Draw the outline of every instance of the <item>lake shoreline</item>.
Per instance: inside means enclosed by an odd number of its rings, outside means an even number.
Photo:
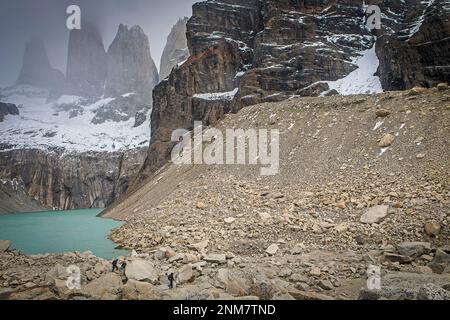
[[[76,252],[85,252],[89,251],[100,258],[106,259],[110,259],[114,257],[129,254],[129,250],[123,249],[116,249],[120,244],[114,242],[111,238],[112,231],[121,226],[124,222],[111,219],[98,217],[97,214],[103,209],[78,209],[74,210],[59,210],[39,212],[7,214],[0,216],[0,239],[10,240],[12,248],[25,255],[44,254],[62,254]]]

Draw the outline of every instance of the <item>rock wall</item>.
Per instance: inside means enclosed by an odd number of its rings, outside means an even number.
[[[352,0],[293,1],[289,0],[225,0],[221,1],[204,1],[193,5],[193,15],[187,23],[187,39],[190,56],[186,62],[174,68],[169,76],[153,90],[154,106],[152,116],[152,137],[148,155],[140,176],[145,178],[166,162],[173,146],[169,139],[173,130],[179,128],[192,129],[194,120],[203,120],[205,124],[213,123],[218,115],[238,110],[244,106],[265,102],[284,100],[292,96],[318,95],[329,90],[327,82],[341,79],[357,68],[353,62],[366,50],[373,48],[378,38],[377,51],[381,65],[378,72],[384,90],[404,88],[448,80],[448,26],[448,7],[443,0],[427,1],[409,0],[404,2],[376,1],[383,13],[382,30],[372,32],[365,25],[365,9],[360,1]],[[214,99],[214,103],[204,103],[200,107],[195,102],[197,94],[230,92],[236,90],[231,105],[229,99]],[[409,40],[404,38],[395,30],[402,30],[408,25],[416,34]],[[402,47],[412,48],[404,51],[395,58]],[[436,25],[440,32],[433,33],[431,27]],[[416,22],[416,29],[408,24],[412,21]]]
[[[39,202],[29,196],[24,189],[23,182],[17,179],[11,180],[0,179],[0,215],[4,214],[22,212],[29,212],[44,211],[52,209],[51,208],[44,206]]]
[[[170,73],[175,66],[184,61],[189,57],[189,53],[187,45],[186,30],[186,24],[189,18],[179,19],[172,29],[167,39],[167,42],[162,54],[161,59],[160,66],[159,79],[162,80],[166,78]]]
[[[158,71],[150,53],[149,41],[147,37],[139,26],[134,26],[129,29],[127,26],[120,24],[118,32],[107,53],[108,58],[107,67],[106,92],[107,96],[117,96],[123,94],[134,92],[140,95],[144,101],[151,101],[152,94],[151,93],[154,87],[158,82]]]
[[[385,14],[383,21],[384,26],[377,40],[377,54],[380,60],[379,74],[383,87],[387,90],[402,90],[416,86],[431,87],[442,81],[450,82],[450,3],[444,0],[428,1],[418,1],[410,0],[404,5],[387,1],[381,1]]]
[[[82,29],[78,30],[75,29],[70,31],[69,40],[66,79],[66,93],[87,97],[92,96],[99,96],[103,94],[106,77],[106,54],[102,39],[96,27],[89,23],[84,23]]]
[[[129,182],[134,179],[144,159],[146,151],[145,149],[130,151],[126,153],[100,153],[66,154],[55,151],[51,152],[39,150],[24,149],[20,150],[4,151],[0,153],[0,178],[11,181],[15,179],[22,182],[23,188],[30,197],[38,201],[45,206],[61,209],[66,209],[100,207],[105,207],[124,192],[128,187]]]
[[[5,116],[8,115],[19,115],[19,111],[16,105],[10,103],[6,103],[0,102],[0,122],[2,122],[3,121]]]
[[[85,23],[81,30],[71,30],[69,39],[67,72],[65,94],[78,95],[84,97],[98,97],[102,96],[113,97],[119,97],[124,94],[135,93],[135,98],[140,98],[138,104],[147,104],[147,109],[150,109],[153,88],[158,82],[158,71],[151,56],[148,38],[139,26],[128,27],[121,24],[114,40],[106,52],[100,35],[96,27],[90,23]]]
[[[22,67],[16,84],[21,85],[30,85],[47,89],[56,95],[61,92],[64,82],[64,74],[51,66],[43,41],[39,38],[36,37],[31,39],[27,42],[24,54]]]

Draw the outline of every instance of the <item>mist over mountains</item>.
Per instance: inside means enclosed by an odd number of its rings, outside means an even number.
[[[151,52],[157,66],[160,64],[160,57],[166,42],[166,38],[175,22],[182,17],[191,15],[193,0],[184,1],[172,0],[133,0],[129,1],[111,0],[98,0],[94,2],[87,0],[44,0],[38,1],[18,0],[16,1],[1,1],[0,6],[0,39],[2,46],[0,53],[0,87],[5,87],[14,84],[22,66],[22,58],[26,42],[31,38],[36,36],[42,39],[46,46],[49,59],[53,67],[63,72],[66,71],[69,31],[66,27],[66,8],[70,5],[75,4],[81,7],[83,20],[95,22],[99,33],[103,38],[106,48],[111,44],[116,34],[118,26],[122,23],[131,26],[136,24],[141,26],[150,39]]]

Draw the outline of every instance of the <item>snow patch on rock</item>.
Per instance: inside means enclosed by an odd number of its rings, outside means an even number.
[[[381,93],[383,91],[379,77],[374,75],[378,69],[379,61],[375,51],[375,44],[371,49],[365,50],[361,52],[361,56],[353,60],[353,63],[357,65],[358,68],[343,78],[335,81],[326,81],[330,90],[335,90],[342,95],[362,94]]]
[[[239,89],[235,88],[234,90],[226,92],[203,93],[199,94],[195,94],[193,97],[195,98],[214,101],[215,100],[229,100],[227,101],[233,100]]]

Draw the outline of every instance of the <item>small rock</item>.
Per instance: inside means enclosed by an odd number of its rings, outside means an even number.
[[[376,205],[366,210],[364,214],[360,217],[360,222],[368,224],[377,223],[381,222],[388,214],[388,209],[390,208],[386,205]]]
[[[172,249],[171,248],[167,248],[166,251],[166,258],[170,258],[169,259],[175,256],[176,256],[176,252]]]
[[[433,274],[433,270],[430,267],[426,266],[417,266],[416,269],[417,273],[422,274]]]
[[[318,284],[319,287],[325,290],[332,290],[334,287],[332,283],[330,281],[326,280],[320,280]]]
[[[195,263],[199,262],[199,258],[196,255],[187,253],[185,255],[184,253],[183,259],[183,263],[187,264],[190,263]]]
[[[426,223],[424,227],[426,234],[430,236],[435,237],[440,233],[441,229],[441,227],[439,223],[435,221],[430,221]]]
[[[8,240],[0,240],[0,253],[3,252],[7,251],[10,247],[11,246],[11,242]]]
[[[414,95],[419,95],[424,93],[428,90],[426,88],[420,87],[416,87],[412,88],[409,92],[409,95],[416,96]]]
[[[391,112],[388,110],[384,108],[382,108],[376,111],[376,117],[378,117],[383,118],[389,116]]]
[[[169,261],[171,263],[185,259],[184,258],[184,254],[178,253],[173,256],[174,257],[169,258],[168,262]]]
[[[385,134],[381,139],[379,143],[379,147],[384,148],[388,147],[394,142],[395,138],[395,136],[391,134]]]
[[[437,89],[443,91],[448,89],[448,84],[446,83],[440,83],[437,85]]]
[[[199,201],[198,203],[197,201],[196,208],[199,209],[203,210],[207,207],[206,206],[203,202]]]
[[[164,248],[159,248],[154,254],[155,259],[158,260],[162,260],[166,258],[166,254],[167,250]]]
[[[191,245],[189,247],[192,249],[197,251],[201,253],[204,252],[207,247],[209,243],[208,239]]]
[[[428,265],[433,271],[435,273],[441,274],[446,272],[446,270],[450,265],[450,248],[441,247],[436,250],[434,258]]]
[[[349,227],[346,223],[342,223],[337,225],[333,228],[338,232],[341,233],[346,232],[349,228]]]
[[[346,202],[344,201],[340,201],[336,203],[335,204],[335,205],[337,208],[344,209],[346,208]]]
[[[274,199],[274,200],[283,198],[285,196],[280,192],[273,192],[275,193],[270,193],[269,196],[270,199]]]
[[[228,269],[227,269],[222,268],[218,270],[217,275],[217,279],[221,285],[222,283],[225,287],[229,280],[229,276]]]
[[[268,213],[262,212],[257,214],[259,215],[259,216],[261,220],[267,220],[271,218],[271,215]]]
[[[426,154],[424,153],[420,153],[416,155],[416,159],[424,159],[426,156]]]
[[[314,266],[314,268],[313,266],[309,273],[312,276],[317,276],[317,277],[321,275],[321,269],[318,267]]]
[[[410,257],[397,254],[389,252],[384,252],[383,255],[383,261],[385,261],[395,263],[397,262],[403,264],[409,263],[411,262],[411,258]]]
[[[291,276],[292,274],[292,270],[288,268],[282,268],[279,273],[279,276],[282,278],[286,278]]]
[[[301,291],[305,291],[309,290],[310,286],[306,283],[302,282],[298,282],[295,284],[295,288]]]
[[[224,222],[228,224],[232,224],[236,219],[232,217],[227,217],[229,218],[225,218],[224,221]]]
[[[205,261],[202,261],[192,264],[192,268],[198,270],[203,270],[201,269],[207,265],[207,262]]]
[[[208,254],[202,259],[204,260],[211,263],[220,263],[218,264],[226,263],[226,255],[224,254]]]
[[[292,255],[296,255],[300,254],[304,251],[305,247],[306,246],[302,243],[299,243],[294,246],[294,248],[292,248],[290,252]]]
[[[277,244],[272,244],[266,249],[266,253],[270,254],[268,255],[275,255],[279,248]]]
[[[356,243],[359,245],[364,245],[365,243],[365,238],[361,235],[357,235],[355,238]]]

